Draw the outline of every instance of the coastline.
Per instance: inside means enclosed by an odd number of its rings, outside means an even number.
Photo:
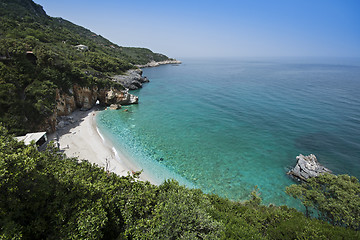
[[[96,122],[96,113],[101,110],[96,106],[87,111],[76,110],[68,116],[71,120],[67,125],[55,130],[57,131],[49,136],[49,140],[54,140],[54,142],[58,142],[60,150],[65,153],[67,157],[76,157],[80,160],[86,160],[120,176],[125,176],[134,171],[140,171],[141,169],[135,165],[133,160],[123,152],[117,151],[108,138],[104,138],[97,127]],[[148,181],[153,184],[160,184],[152,178],[146,171],[141,173],[139,180],[144,181]]]
[[[146,64],[142,65],[134,65],[137,67],[141,69],[142,68],[156,67],[161,65],[174,64],[181,64],[182,62],[178,60],[174,59],[170,60],[168,60],[156,62],[157,61],[152,61]]]
[[[96,123],[96,116],[98,112],[104,110],[95,104],[91,109],[84,111],[77,109],[71,113],[61,118],[67,119],[65,124],[58,124],[56,131],[48,136],[48,139],[53,141],[58,144],[60,151],[64,153],[67,157],[74,157],[81,161],[85,160],[100,167],[104,168],[104,170],[112,172],[120,176],[126,176],[135,172],[142,171],[139,177],[139,181],[147,181],[155,185],[159,185],[163,182],[151,172],[154,169],[144,169],[138,166],[135,160],[130,157],[124,150],[115,147],[110,137],[104,136],[100,131]],[[176,59],[159,62],[150,62],[145,65],[136,65],[137,67],[142,68],[155,67],[168,64],[181,64],[181,61],[175,60]]]

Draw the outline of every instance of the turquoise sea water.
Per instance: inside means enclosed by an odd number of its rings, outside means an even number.
[[[139,105],[127,106],[129,112],[117,111],[102,111],[97,118],[99,130],[112,139],[115,146],[130,154],[143,169],[151,169],[159,180],[170,177],[178,179],[181,183],[197,187],[208,193],[214,193],[236,200],[247,199],[254,186],[259,186],[263,203],[286,204],[294,207],[294,201],[284,193],[285,187],[295,182],[285,174],[296,162],[296,155],[314,153],[320,162],[338,174],[346,173],[360,178],[360,62],[341,59],[330,60],[292,59],[233,60],[185,59],[182,64],[177,66],[169,65],[144,69],[144,74],[152,81],[133,93],[141,99]]]

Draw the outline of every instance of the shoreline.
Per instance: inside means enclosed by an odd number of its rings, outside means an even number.
[[[60,151],[66,154],[67,157],[77,157],[79,161],[86,160],[93,164],[103,168],[120,176],[126,176],[134,171],[140,171],[141,169],[135,165],[135,161],[131,159],[128,155],[120,150],[117,150],[110,140],[102,135],[96,124],[96,114],[100,111],[99,107],[96,106],[87,111],[76,110],[66,117],[72,120],[61,128],[57,129],[55,133],[49,135],[49,140],[53,140],[55,143],[58,142]],[[160,184],[144,169],[140,176],[139,180],[144,181],[148,181],[153,184],[158,185]]]
[[[142,65],[134,65],[137,67],[141,69],[142,68],[156,67],[161,65],[174,64],[181,64],[182,62],[178,60],[174,59],[170,60],[168,60],[156,62],[157,61],[152,61],[146,64]]]

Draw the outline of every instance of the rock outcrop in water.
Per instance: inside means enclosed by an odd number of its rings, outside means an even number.
[[[142,70],[140,69],[130,69],[132,70],[128,70],[124,75],[117,75],[113,77],[112,76],[112,80],[117,82],[121,84],[126,88],[130,90],[135,90],[141,88],[143,83],[149,82],[149,80],[145,77],[142,76]]]
[[[296,165],[293,169],[288,172],[289,175],[291,175],[300,180],[305,181],[309,178],[318,176],[325,173],[331,173],[331,170],[328,169],[321,165],[314,154],[311,154],[307,156],[301,154],[295,158],[298,160]]]
[[[112,104],[128,105],[133,104],[138,104],[138,97],[129,93],[127,90],[119,90],[112,88],[108,89],[103,89],[99,91],[99,93],[98,98],[101,105],[105,105],[108,106]]]

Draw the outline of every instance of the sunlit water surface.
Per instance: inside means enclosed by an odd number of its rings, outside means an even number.
[[[151,170],[156,178],[162,181],[166,178],[174,178],[184,184],[202,189],[205,193],[214,193],[236,200],[246,200],[255,185],[259,186],[263,203],[286,204],[290,206],[298,205],[284,193],[285,187],[295,182],[285,174],[296,162],[295,157],[299,154],[315,154],[320,162],[337,174],[346,173],[360,178],[360,62],[341,59],[327,60],[288,59],[216,60],[185,59],[181,65],[169,65],[144,69],[144,74],[152,81],[133,93],[141,99],[138,105],[126,106],[129,112],[110,110],[101,112],[97,118],[99,130],[113,140],[116,147],[128,153],[142,168]]]

